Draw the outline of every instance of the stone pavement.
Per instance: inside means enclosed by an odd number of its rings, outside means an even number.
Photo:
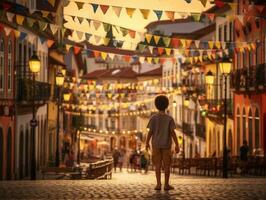
[[[191,200],[205,200],[209,199],[220,200],[235,200],[233,199],[242,200],[250,199],[255,200],[266,200],[266,178],[230,178],[226,180],[218,178],[198,177],[180,176],[172,175],[171,180],[172,184],[176,189],[168,192],[162,191],[157,192],[153,190],[155,183],[155,179],[153,171],[146,175],[138,173],[132,173],[124,172],[122,173],[114,173],[112,180],[49,180],[27,181],[6,181],[0,182],[0,199],[53,199],[98,199],[105,200],[109,199],[113,200],[128,199],[155,199],[170,200],[174,199]]]

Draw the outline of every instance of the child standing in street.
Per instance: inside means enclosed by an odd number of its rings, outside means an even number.
[[[171,156],[172,137],[175,144],[175,150],[177,154],[179,151],[179,147],[177,139],[175,132],[176,126],[173,118],[166,113],[166,109],[168,108],[169,102],[168,98],[164,95],[160,95],[155,98],[155,105],[158,110],[158,112],[152,116],[147,126],[149,130],[146,142],[146,150],[150,149],[150,138],[152,141],[152,161],[155,167],[155,171],[157,182],[157,186],[153,189],[157,190],[161,190],[161,169],[163,164],[165,175],[165,181],[164,190],[170,190],[175,189],[169,184],[170,172],[171,160],[172,154]]]

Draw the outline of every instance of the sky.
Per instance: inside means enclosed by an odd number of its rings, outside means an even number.
[[[212,5],[208,2],[205,8],[199,0],[194,0],[190,3],[188,3],[184,0],[70,0],[69,4],[64,8],[64,17],[67,22],[64,27],[79,31],[93,34],[94,35],[104,37],[106,34],[102,26],[97,30],[95,30],[94,25],[90,26],[86,19],[80,24],[77,18],[73,21],[72,16],[82,17],[83,18],[92,19],[103,22],[134,30],[142,33],[146,32],[145,28],[150,22],[157,21],[157,18],[153,11],[150,12],[148,19],[144,19],[142,15],[139,10],[135,11],[131,19],[126,13],[125,8],[122,9],[120,17],[118,19],[111,6],[105,15],[102,12],[100,8],[94,14],[92,7],[89,3],[122,7],[135,8],[157,10],[169,11],[184,12],[201,12],[207,9]],[[123,38],[121,33],[114,33],[117,39],[125,40],[128,41],[128,48],[132,48],[132,44],[136,44],[143,39],[140,35],[136,34],[136,38],[132,39],[129,35]],[[69,39],[73,40],[78,42],[85,39],[85,36],[80,40],[75,33]],[[75,2],[83,2],[85,3],[82,9],[79,10]],[[90,40],[90,43],[96,44],[95,38],[93,36]],[[164,13],[161,19],[162,20],[168,19]],[[176,12],[175,17],[176,19],[181,17]]]

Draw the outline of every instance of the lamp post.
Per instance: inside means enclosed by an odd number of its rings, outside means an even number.
[[[231,69],[232,64],[228,57],[222,59],[222,62],[219,63],[220,72],[224,78],[224,123],[223,142],[223,178],[227,178],[228,176],[228,165],[227,148],[227,144],[226,139],[227,141],[227,134],[226,136],[227,130],[226,131],[227,127],[227,77],[230,75]]]
[[[29,64],[30,70],[32,73],[33,81],[32,88],[33,86],[32,95],[32,120],[30,121],[31,131],[31,141],[32,145],[31,154],[31,180],[36,180],[36,148],[35,144],[36,140],[35,131],[37,124],[36,116],[35,103],[35,75],[40,71],[41,63],[35,51],[29,60]]]
[[[62,72],[58,72],[60,73],[57,73],[56,78],[56,84],[58,88],[58,89],[57,93],[58,91],[57,106],[57,127],[56,144],[56,155],[55,166],[58,167],[60,166],[60,161],[59,144],[59,140],[60,124],[60,117],[59,119],[60,113],[59,114],[60,110],[61,96],[61,86],[63,85],[64,81],[64,74],[63,76]]]

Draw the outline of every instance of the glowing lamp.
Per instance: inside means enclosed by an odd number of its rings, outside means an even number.
[[[63,76],[62,72],[59,72],[56,76],[56,85],[58,86],[62,86],[64,83],[64,74]]]
[[[30,71],[34,73],[38,73],[40,70],[41,64],[40,60],[37,55],[35,51],[29,60],[29,63]]]
[[[231,71],[232,64],[229,58],[228,57],[224,57],[226,58],[223,58],[221,63],[219,63],[220,72],[225,75],[228,75]]]
[[[72,93],[64,93],[63,97],[64,99],[64,101],[68,102],[70,100],[71,94]]]
[[[190,102],[189,98],[185,98],[184,102],[184,106],[187,107],[188,107]]]
[[[173,101],[173,107],[177,108],[175,107],[177,107],[177,102],[175,101]]]
[[[206,73],[205,78],[207,84],[212,85],[214,82],[214,75],[213,74],[210,70]]]

